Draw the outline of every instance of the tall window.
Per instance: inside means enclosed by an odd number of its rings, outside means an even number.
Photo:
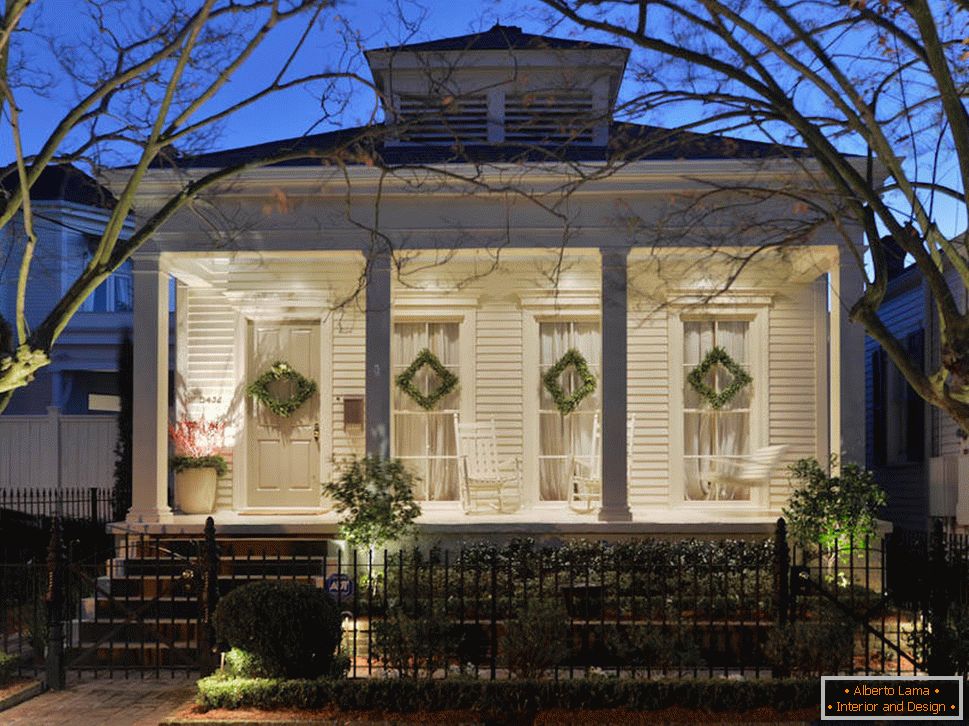
[[[544,501],[562,501],[567,499],[570,480],[569,463],[572,455],[588,457],[591,453],[595,415],[600,409],[600,391],[598,385],[595,392],[584,399],[576,410],[565,416],[560,413],[542,381],[545,374],[571,348],[575,348],[583,355],[596,378],[600,378],[600,358],[601,346],[598,322],[542,322],[540,326],[540,391],[539,422],[540,428],[539,473],[540,499]],[[580,384],[579,377],[570,366],[561,376],[560,383],[566,395],[570,395]]]
[[[718,409],[710,405],[687,380],[691,371],[699,365],[714,347],[723,348],[734,361],[749,371],[748,335],[750,324],[746,321],[705,320],[701,321],[684,321],[684,369],[682,373],[684,413],[685,497],[689,501],[715,498],[722,500],[746,500],[750,498],[749,487],[726,487],[711,493],[711,486],[704,480],[703,473],[711,468],[714,458],[726,458],[749,453],[750,421],[750,407],[753,386],[757,384],[756,379]],[[717,394],[729,386],[733,377],[722,365],[716,364],[708,370],[704,383]]]
[[[133,310],[133,293],[132,264],[129,260],[125,262],[100,285],[95,290],[84,302],[81,307],[82,312],[124,312]]]
[[[421,480],[415,492],[416,498],[431,501],[448,501],[458,499],[457,463],[453,416],[459,409],[460,395],[458,387],[440,400],[433,410],[428,411],[420,407],[414,400],[394,385],[394,455],[402,460]],[[423,349],[430,349],[447,369],[459,375],[459,323],[422,323],[398,323],[394,325],[393,363],[395,377],[409,366]],[[414,385],[424,394],[431,394],[440,383],[439,378],[425,365],[414,378]]]

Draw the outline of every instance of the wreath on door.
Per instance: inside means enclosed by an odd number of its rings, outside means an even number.
[[[246,391],[276,415],[282,417],[288,417],[301,407],[317,390],[317,386],[314,381],[303,376],[285,361],[277,361],[247,387]],[[287,398],[279,398],[272,393],[269,387],[271,383],[283,380],[290,381],[293,385],[293,393]]]

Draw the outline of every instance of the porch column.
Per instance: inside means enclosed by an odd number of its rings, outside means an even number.
[[[133,260],[133,367],[138,381],[133,387],[132,480],[132,505],[127,516],[127,522],[156,522],[170,519],[172,515],[168,502],[168,457],[167,428],[168,424],[169,278],[161,266],[158,254],[137,255]]]
[[[365,391],[366,453],[386,458],[390,456],[391,378],[390,348],[391,344],[391,289],[390,256],[385,251],[374,255],[368,262],[366,297],[366,351],[365,355],[366,377]]]
[[[841,249],[839,256],[839,263],[832,275],[832,333],[837,333],[839,341],[837,347],[832,340],[832,394],[840,404],[839,421],[832,423],[831,447],[834,452],[842,454],[844,460],[863,464],[865,460],[865,365],[864,344],[865,334],[863,326],[849,319],[849,310],[853,302],[859,299],[863,291],[862,270],[849,250]],[[863,247],[859,252],[864,253]]]
[[[602,461],[602,504],[598,517],[600,521],[631,521],[631,514],[628,504],[627,467],[627,270],[629,248],[613,249],[601,247],[601,369],[602,431],[603,456]]]

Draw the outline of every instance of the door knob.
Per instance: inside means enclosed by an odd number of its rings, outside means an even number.
[[[314,424],[313,434],[314,440],[318,442],[320,438],[320,426],[318,422]]]

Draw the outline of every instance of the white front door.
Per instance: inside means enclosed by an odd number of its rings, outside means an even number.
[[[254,321],[249,323],[248,340],[247,382],[252,382],[277,361],[285,362],[303,376],[316,382],[319,390],[287,418],[278,416],[261,403],[247,395],[248,446],[247,451],[247,508],[320,508],[320,466],[320,327],[318,322],[268,322]],[[270,384],[269,388],[279,399],[287,399],[292,393],[291,384],[284,379]]]

